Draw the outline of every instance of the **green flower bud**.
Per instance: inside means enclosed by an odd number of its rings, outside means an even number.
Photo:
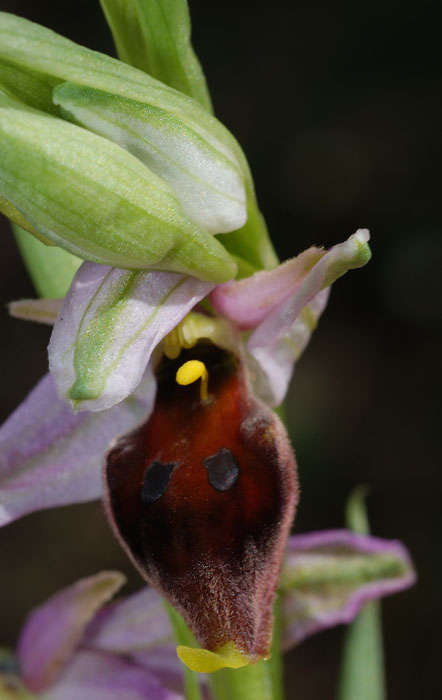
[[[184,217],[175,194],[165,181],[155,175],[136,158],[111,142],[74,125],[26,107],[0,92],[0,196],[12,204],[37,231],[54,243],[85,259],[122,268],[140,269],[153,268],[181,272],[215,282],[225,281],[235,275],[236,267],[229,255],[217,240]]]
[[[77,45],[45,28],[9,14],[0,13],[0,57],[41,75],[41,79],[56,83],[70,82],[75,85],[62,85],[54,91],[54,102],[61,106],[63,115],[120,144],[135,155],[172,186],[189,218],[212,233],[222,233],[237,230],[246,223],[246,179],[250,178],[244,157],[238,144],[228,130],[195,101],[138,70],[117,60]]]

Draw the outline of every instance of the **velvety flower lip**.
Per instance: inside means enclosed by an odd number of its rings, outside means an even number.
[[[179,648],[180,657],[194,670],[211,671],[226,665],[235,667],[268,656],[271,640],[273,600],[286,541],[292,521],[297,497],[296,468],[293,453],[285,430],[275,413],[252,395],[245,366],[230,353],[210,345],[202,345],[181,353],[176,360],[164,359],[157,367],[158,388],[154,411],[145,424],[117,441],[108,454],[104,472],[106,488],[105,502],[110,520],[122,545],[142,575],[180,611],[201,645],[203,650]],[[205,367],[208,378],[208,396],[194,383],[180,382],[177,372],[179,368],[197,362]]]

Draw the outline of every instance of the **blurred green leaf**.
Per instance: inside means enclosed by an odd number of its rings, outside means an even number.
[[[247,206],[247,220],[243,227],[233,232],[224,234],[221,239],[223,244],[231,254],[241,259],[246,261],[257,270],[262,269],[270,269],[277,266],[279,261],[270,239],[264,218],[259,210],[252,182],[251,183],[251,175],[246,186]]]
[[[48,246],[41,242],[17,225],[13,225],[16,241],[29,274],[39,296],[47,298],[60,298],[64,297],[78,268],[83,261],[57,246]]]
[[[338,700],[385,700],[384,662],[380,606],[379,602],[371,602],[366,604],[352,624],[348,627],[344,645],[344,651],[339,683]],[[347,525],[351,529],[362,534],[369,534],[369,526],[364,501],[367,491],[366,487],[359,487],[351,495],[347,505]]]

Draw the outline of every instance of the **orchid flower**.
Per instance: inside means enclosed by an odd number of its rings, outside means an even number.
[[[328,252],[315,248],[270,271],[257,272],[249,278],[219,287],[171,272],[125,272],[85,262],[79,270],[57,317],[49,349],[51,372],[0,429],[1,462],[0,501],[3,524],[35,509],[102,497],[101,461],[111,441],[122,435],[108,454],[104,494],[110,519],[121,542],[143,576],[165,594],[182,613],[204,648],[220,657],[219,665],[239,665],[268,656],[271,637],[272,602],[297,496],[294,459],[284,427],[267,405],[283,399],[293,366],[325,304],[331,282],[349,268],[363,264],[369,257],[367,231],[360,231]],[[47,301],[15,303],[12,313],[37,319],[54,311]],[[213,306],[230,318],[188,313],[211,289]],[[245,344],[239,335],[245,313],[254,329]],[[206,670],[206,658],[184,658],[196,669]],[[60,394],[68,397],[77,415],[55,393],[54,382]],[[211,584],[203,572],[219,584],[210,596]],[[255,375],[256,396],[251,389],[250,373]],[[279,366],[271,363],[272,354],[279,354]],[[220,542],[220,528],[225,534],[225,543]],[[190,492],[200,495],[189,502]],[[201,378],[201,389],[193,383]],[[230,544],[236,540],[236,554]],[[232,307],[239,309],[234,319]]]
[[[43,697],[49,700],[68,700],[80,697],[84,700],[118,699],[129,694],[135,700],[179,700],[183,697],[183,675],[174,652],[173,632],[159,595],[152,588],[146,588],[124,599],[108,602],[124,583],[124,577],[116,572],[104,572],[77,582],[56,594],[29,615],[21,632],[17,649],[18,675],[0,673],[0,689],[4,683],[4,696],[8,699],[7,687],[11,688],[11,697],[20,697],[20,689],[34,697]],[[284,649],[289,649],[309,635],[336,624],[350,621],[357,613],[363,602],[405,589],[414,582],[414,572],[407,553],[401,544],[340,530],[292,536],[289,541],[281,579],[282,631]]]
[[[363,266],[370,259],[369,232],[363,228],[328,251],[316,246],[279,265],[256,200],[247,160],[232,134],[213,116],[205,79],[190,45],[190,25],[185,1],[101,0],[122,61],[93,52],[24,19],[0,12],[0,210],[24,230],[18,235],[26,259],[33,259],[26,236],[33,236],[43,244],[62,247],[70,272],[77,270],[68,291],[63,287],[58,299],[22,300],[10,305],[17,317],[54,324],[49,349],[49,372],[0,429],[0,526],[39,509],[103,498],[113,532],[144,579],[180,611],[202,648],[180,645],[178,655],[191,670],[207,672],[253,664],[270,656],[274,600],[298,496],[296,463],[286,430],[273,408],[282,403],[295,366],[326,305],[332,283],[349,270]],[[179,698],[129,648],[108,649],[97,646],[100,625],[111,624],[135,599],[99,610],[123,581],[112,572],[77,583],[35,612],[25,627],[18,649],[24,679],[31,691],[45,691],[45,698],[100,697],[113,688],[130,688],[136,697]],[[411,568],[401,547],[332,533],[317,540],[293,539],[282,583],[289,619],[295,622],[286,634],[294,642],[319,628],[352,618],[362,601],[410,584]],[[42,656],[32,659],[27,652],[42,633]],[[332,600],[322,583],[336,575],[337,587]],[[55,611],[62,623],[54,636],[49,633]],[[307,570],[307,591],[302,579]]]

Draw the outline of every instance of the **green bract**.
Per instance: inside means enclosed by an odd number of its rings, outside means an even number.
[[[0,195],[0,212],[6,215],[12,223],[21,227],[32,234],[43,242],[48,244],[49,242],[35,230],[18,209],[6,198]]]
[[[207,111],[209,106],[202,94],[206,91],[204,79],[192,60],[188,22],[177,28],[177,21],[188,16],[185,0],[137,0],[137,13],[133,3],[117,2],[106,4],[106,13],[112,27],[124,15],[127,19],[125,43],[132,31],[143,34],[152,72],[170,83],[170,87],[141,71],[120,61],[77,45],[47,29],[21,18],[0,12],[0,85],[5,92],[33,107],[73,121],[117,143],[131,152],[172,187],[186,216],[196,225],[211,233],[224,233],[223,245],[241,264],[241,270],[273,267],[277,262],[264,222],[258,208],[248,164],[240,147],[227,129]],[[178,85],[185,89],[178,79],[183,73],[193,87],[185,90],[196,96],[202,104],[173,88]],[[166,26],[175,49],[167,75],[159,70],[170,58]],[[166,5],[172,10],[165,24],[158,20]],[[230,276],[233,266],[231,258],[223,255],[229,266],[223,278]],[[165,261],[164,269],[171,269],[170,262]],[[200,274],[192,262],[193,274]],[[97,259],[80,252],[87,259]],[[107,257],[108,264],[117,264]],[[127,54],[126,60],[136,60]],[[183,270],[182,266],[172,269]]]
[[[34,108],[54,114],[58,114],[58,108],[53,104],[52,97],[52,90],[56,82],[48,77],[40,75],[31,69],[3,59],[0,62],[0,85],[3,91],[19,99]]]
[[[201,103],[207,110],[211,112],[211,102],[202,69],[190,43],[190,20],[187,0],[100,0],[102,7],[112,31],[118,54],[121,60],[143,70],[164,83],[192,97]]]
[[[133,156],[111,142],[74,125],[32,109],[0,92],[0,195],[14,206],[34,228],[50,240],[82,258],[123,268],[142,269],[150,267],[178,271],[216,282],[226,281],[235,274],[235,265],[221,244],[211,236],[183,217],[179,203],[171,188]]]
[[[227,129],[195,101],[138,70],[117,60],[77,45],[47,29],[12,15],[0,12],[0,57],[38,74],[41,81],[48,80],[51,84],[69,81],[77,87],[59,89],[55,96],[55,102],[65,106],[70,115],[91,129],[99,132],[135,153],[159,175],[167,179],[191,212],[195,222],[214,233],[233,231],[243,226],[246,220],[246,204],[245,179],[250,176],[240,147]],[[22,88],[19,97],[23,99]],[[35,90],[30,90],[31,98]]]
[[[246,212],[246,199],[241,169],[232,152],[220,150],[220,143],[213,143],[198,133],[193,126],[182,122],[169,112],[160,107],[151,104],[140,96],[136,99],[65,82],[54,90],[54,102],[62,108],[62,115],[122,146],[144,163],[154,172],[170,184],[177,196],[187,217],[212,234],[234,230],[245,222]]]

